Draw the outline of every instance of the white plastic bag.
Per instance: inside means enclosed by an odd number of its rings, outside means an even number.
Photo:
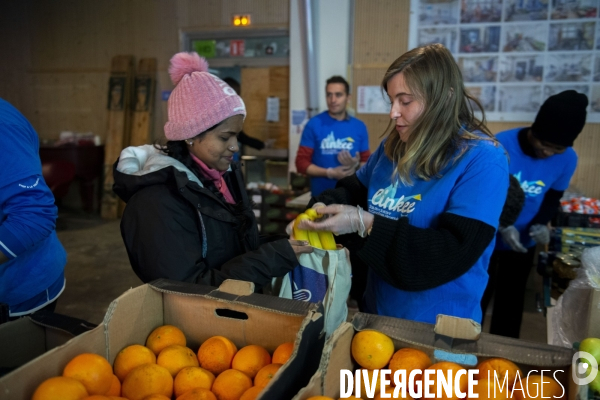
[[[325,330],[327,338],[347,318],[348,310],[346,301],[351,287],[351,267],[348,249],[343,248],[336,250],[324,250],[315,248],[313,253],[300,255],[299,260],[300,265],[283,277],[279,294],[280,297],[316,303],[322,301],[324,306],[325,314]]]
[[[600,246],[596,247],[585,249],[581,258],[581,266],[577,272],[577,277],[571,281],[563,294],[559,298],[556,305],[553,309],[552,328],[554,333],[551,338],[551,344],[571,348],[574,342],[579,342],[586,338],[586,333],[588,329],[590,307],[593,306],[590,302],[591,293],[595,290],[600,290]]]

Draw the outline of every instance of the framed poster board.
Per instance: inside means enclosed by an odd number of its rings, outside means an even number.
[[[453,53],[462,72],[466,88],[483,104],[488,121],[532,121],[542,103],[550,96],[564,90],[573,89],[587,95],[590,101],[587,122],[600,122],[600,37],[599,0],[411,0],[411,14],[409,34],[409,48],[430,43],[442,43]]]

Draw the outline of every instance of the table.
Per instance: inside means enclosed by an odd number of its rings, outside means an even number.
[[[55,146],[40,146],[39,154],[42,163],[56,161],[65,161],[73,163],[75,167],[75,177],[80,183],[80,194],[84,210],[90,213],[94,212],[94,198],[100,196],[100,192],[99,187],[95,195],[94,191],[99,184],[95,180],[102,177],[104,158],[104,146],[86,145],[76,145]]]

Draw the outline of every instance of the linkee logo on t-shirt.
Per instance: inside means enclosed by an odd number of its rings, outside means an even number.
[[[321,141],[320,147],[322,154],[338,154],[342,150],[352,150],[354,145],[354,140],[350,137],[345,138],[341,139],[336,139],[332,130],[329,135]]]
[[[519,181],[520,185],[526,196],[531,197],[535,197],[542,193],[544,186],[545,188],[545,183],[541,180],[531,180],[533,181],[522,180],[521,176],[522,172],[520,171],[513,176]]]
[[[407,215],[414,212],[417,202],[422,200],[421,194],[408,196],[402,195],[396,199],[397,183],[396,183],[384,188],[377,190],[370,200],[369,211],[387,218],[396,219]]]

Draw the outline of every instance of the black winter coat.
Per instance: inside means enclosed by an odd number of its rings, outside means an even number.
[[[208,189],[189,179],[187,173],[171,165],[139,176],[121,172],[117,169],[118,159],[113,168],[114,182],[113,191],[127,203],[121,222],[121,232],[133,270],[143,282],[148,282],[160,278],[202,283],[218,287],[227,278],[254,282],[258,289],[270,282],[272,277],[283,276],[298,265],[297,258],[287,239],[281,239],[269,242],[259,237],[256,221],[252,212],[249,199],[243,185],[243,178],[238,165],[232,164],[232,169],[223,176],[236,202],[242,201],[247,210],[245,222],[240,213]]]

